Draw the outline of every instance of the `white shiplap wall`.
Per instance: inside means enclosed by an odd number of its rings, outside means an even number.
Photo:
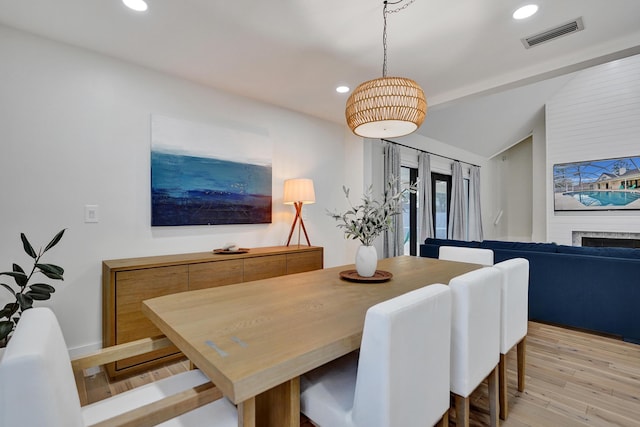
[[[561,244],[571,245],[571,231],[607,231],[640,232],[640,211],[616,212],[554,212],[552,191],[553,183],[553,164],[640,155],[640,54],[591,68],[578,73],[546,106],[547,158],[546,178],[547,216],[548,221],[547,240]]]

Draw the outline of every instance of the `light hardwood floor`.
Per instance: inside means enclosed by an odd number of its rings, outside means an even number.
[[[517,393],[515,349],[507,355],[508,367],[509,418],[500,425],[507,427],[536,426],[564,427],[583,426],[640,426],[640,346],[613,339],[553,326],[530,322],[527,343],[526,388],[524,393]],[[110,383],[103,372],[85,377],[85,383],[90,401],[95,401],[190,368],[186,360],[161,367],[146,373]],[[489,422],[487,386],[483,385],[472,396],[471,426],[488,426]],[[450,410],[450,425],[455,426],[455,412]],[[302,415],[301,426],[312,426]]]

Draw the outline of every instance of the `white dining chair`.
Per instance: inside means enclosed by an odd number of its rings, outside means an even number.
[[[451,391],[454,395],[457,426],[469,426],[469,396],[487,377],[489,386],[489,397],[491,426],[498,426],[498,370],[500,342],[500,305],[502,276],[500,270],[493,267],[486,267],[453,278],[449,284],[452,295],[451,377]]]
[[[349,426],[388,427],[441,424],[448,425],[451,306],[451,296],[447,285],[434,284],[399,296],[369,308],[366,314],[360,351],[352,353],[301,376],[301,410],[315,425],[323,427],[345,427]]]
[[[495,264],[495,267],[502,271],[501,326],[499,373],[499,385],[500,417],[504,420],[508,415],[507,379],[506,370],[506,355],[513,347],[517,345],[517,359],[518,389],[521,393],[525,387],[525,367],[526,337],[528,329],[528,298],[529,276],[529,261],[523,258],[515,258]]]
[[[470,263],[479,264],[487,266],[492,266],[494,263],[494,254],[491,249],[481,248],[458,247],[454,246],[440,246],[439,251],[439,259],[446,260]]]
[[[107,399],[82,407],[74,380],[74,373],[62,332],[54,314],[49,308],[39,307],[24,311],[0,362],[0,426],[43,427],[83,427],[109,420],[111,426],[124,425],[178,427],[197,426],[238,427],[237,410],[226,398],[220,398],[219,392],[200,370],[192,370],[119,394]]]

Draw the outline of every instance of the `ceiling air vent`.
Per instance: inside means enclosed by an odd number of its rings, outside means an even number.
[[[560,37],[565,36],[584,29],[584,25],[581,17],[574,20],[543,32],[521,39],[522,42],[527,49],[532,47],[555,39]]]

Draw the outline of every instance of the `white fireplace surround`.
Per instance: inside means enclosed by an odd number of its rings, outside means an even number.
[[[585,237],[607,238],[620,239],[640,239],[640,233],[621,232],[609,231],[604,232],[584,231],[572,231],[572,246],[582,246],[582,238]]]

